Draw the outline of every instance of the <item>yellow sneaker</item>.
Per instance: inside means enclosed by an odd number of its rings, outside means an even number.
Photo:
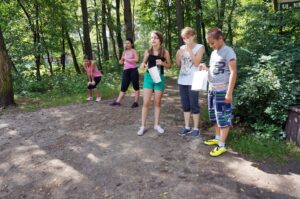
[[[218,145],[219,141],[216,139],[212,139],[204,141],[204,144],[209,145]]]
[[[216,147],[211,151],[210,150],[210,155],[214,157],[215,157],[219,156],[227,151],[228,150],[224,147],[218,147],[220,146]]]

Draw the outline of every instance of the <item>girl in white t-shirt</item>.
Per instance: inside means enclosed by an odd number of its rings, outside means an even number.
[[[204,46],[196,43],[196,33],[193,29],[189,27],[185,27],[181,32],[181,36],[185,44],[185,45],[181,46],[176,55],[176,63],[180,68],[178,80],[179,87],[182,106],[183,107],[185,127],[178,133],[181,136],[187,136],[190,132],[193,137],[199,136],[200,132],[199,127],[200,114],[199,99],[199,92],[191,90],[192,83],[193,77],[194,72],[199,71],[198,65],[199,65],[202,59],[203,55],[205,51]],[[189,124],[191,113],[193,120],[193,128],[190,128]]]

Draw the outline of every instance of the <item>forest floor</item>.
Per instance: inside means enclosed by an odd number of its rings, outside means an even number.
[[[141,107],[131,110],[132,97],[126,97],[121,107],[112,107],[108,104],[113,100],[105,100],[99,103],[93,102],[83,103],[38,110],[34,112],[8,112],[0,114],[0,198],[6,199],[29,198],[27,199],[50,198],[56,199],[73,198],[87,199],[114,198],[122,199],[127,198],[134,199],[145,198],[149,199],[158,198],[182,198],[186,199],[203,198],[221,199],[226,198],[250,198],[291,199],[300,198],[300,165],[294,162],[289,162],[285,164],[276,164],[268,162],[259,162],[248,159],[231,150],[227,153],[217,158],[210,157],[208,153],[212,148],[203,144],[203,140],[210,136],[211,132],[205,131],[200,138],[180,137],[176,134],[183,125],[183,119],[177,86],[174,80],[170,80],[169,85],[164,95],[162,105],[161,124],[166,130],[165,134],[159,135],[152,129],[153,123],[153,106],[148,116],[148,129],[144,136],[137,136],[136,133],[140,125]],[[201,96],[201,104],[205,104],[205,99]]]

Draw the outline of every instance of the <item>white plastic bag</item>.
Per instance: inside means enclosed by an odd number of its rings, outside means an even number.
[[[206,91],[207,89],[208,75],[208,71],[196,71],[195,73],[194,71],[192,85],[191,90],[198,91],[202,90]]]
[[[161,82],[160,71],[159,71],[157,66],[155,66],[148,69],[148,70],[152,79],[154,82],[155,83],[157,83]]]

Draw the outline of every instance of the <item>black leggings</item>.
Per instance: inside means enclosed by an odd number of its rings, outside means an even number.
[[[126,92],[130,84],[131,81],[133,86],[133,87],[135,91],[139,90],[139,74],[137,68],[131,68],[123,71],[122,82],[121,86],[121,90],[122,92]]]

